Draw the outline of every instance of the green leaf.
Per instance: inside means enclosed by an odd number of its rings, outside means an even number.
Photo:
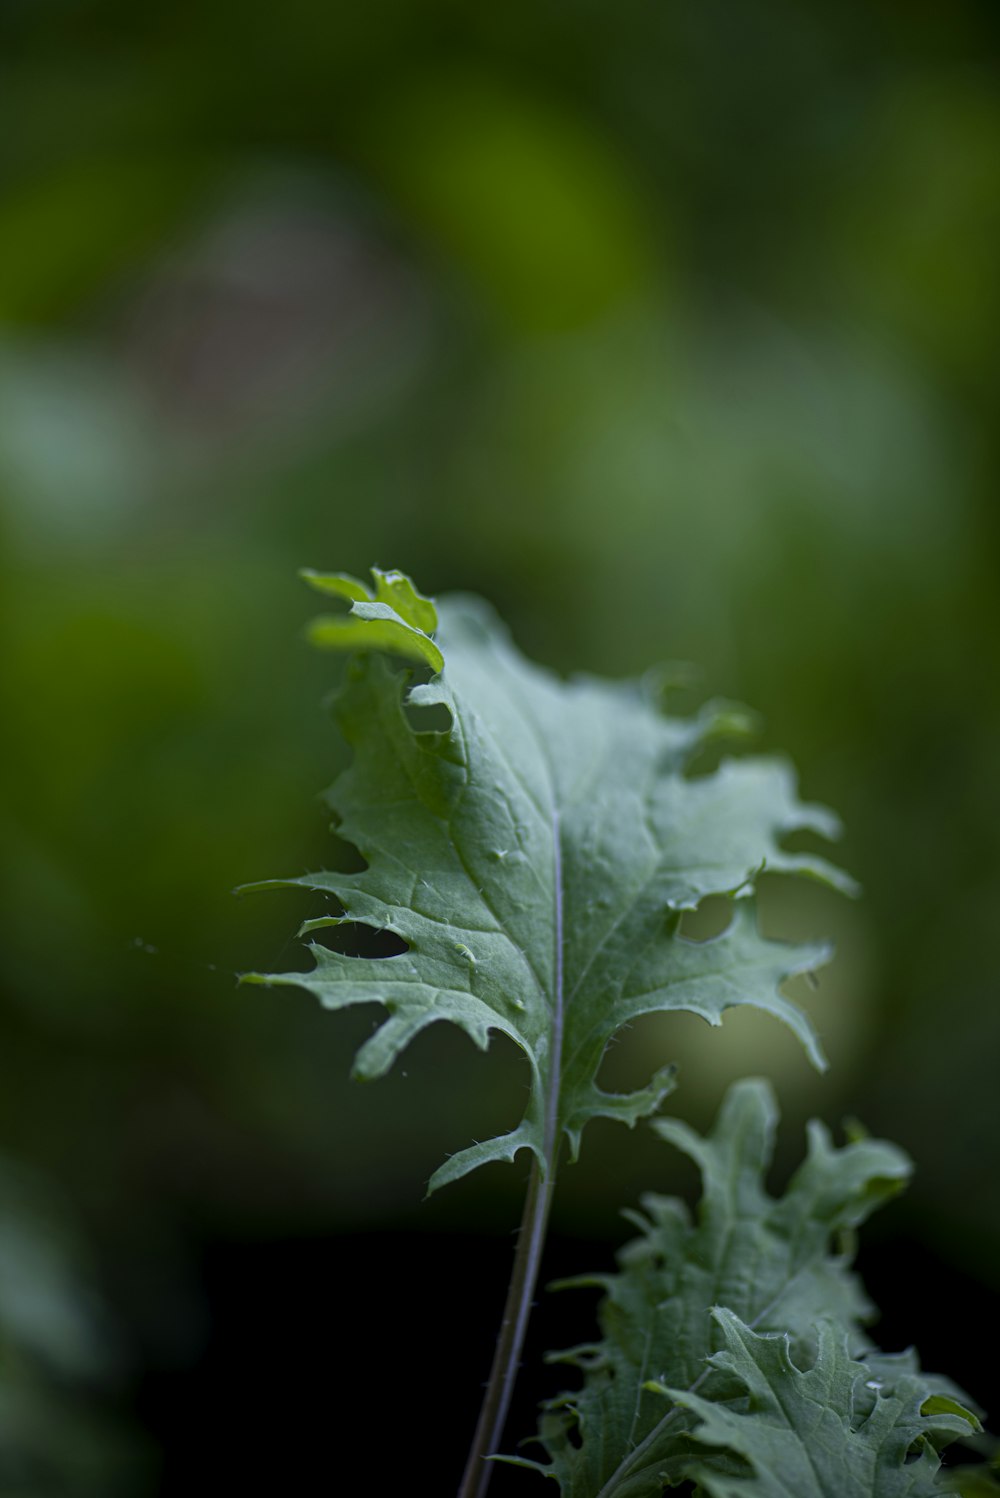
[[[656,1195],[643,1197],[643,1214],[631,1214],[641,1233],[620,1252],[618,1273],[575,1280],[573,1286],[599,1286],[605,1293],[599,1312],[602,1340],[557,1356],[585,1373],[583,1389],[552,1401],[543,1415],[539,1437],[550,1463],[534,1464],[573,1498],[639,1498],[660,1493],[666,1481],[683,1481],[690,1454],[691,1415],[669,1388],[702,1389],[706,1398],[725,1398],[741,1391],[706,1361],[723,1344],[710,1308],[724,1304],[757,1330],[788,1333],[795,1355],[811,1360],[817,1351],[816,1325],[823,1316],[836,1318],[856,1355],[871,1347],[862,1329],[872,1310],[851,1268],[848,1236],[878,1205],[901,1190],[911,1173],[908,1158],[891,1144],[865,1138],[835,1149],[821,1124],[809,1125],[807,1155],[780,1199],[771,1198],[763,1186],[772,1157],[777,1111],[769,1084],[753,1079],[731,1087],[712,1132],[703,1138],[679,1121],[657,1120],[652,1127],[697,1163],[704,1186],[695,1222],[680,1200]],[[951,1388],[925,1378],[925,1396]]]
[[[741,1457],[748,1467],[743,1475],[715,1468],[709,1456],[694,1459],[687,1472],[711,1498],[909,1498],[941,1492],[939,1448],[980,1429],[977,1418],[951,1398],[928,1398],[926,1379],[907,1371],[890,1381],[873,1378],[870,1366],[851,1357],[845,1329],[829,1319],[819,1323],[816,1357],[807,1369],[796,1364],[788,1336],[758,1335],[730,1310],[718,1307],[713,1314],[725,1340],[725,1348],[711,1358],[713,1368],[735,1378],[745,1388],[746,1398],[734,1404],[718,1404],[691,1390],[672,1390],[672,1397],[698,1418],[693,1437],[702,1445]]]
[[[312,622],[309,632],[310,641],[320,647],[344,651],[384,650],[429,666],[436,673],[443,668],[443,656],[430,637],[437,625],[437,614],[433,603],[418,593],[410,580],[398,571],[383,572],[373,567],[374,592],[369,592],[363,583],[345,574],[322,574],[303,569],[302,577],[317,590],[350,601],[351,609],[347,615],[324,616]]]
[[[353,578],[309,575],[313,585],[352,602],[352,614],[313,629],[320,642],[356,650],[335,713],[355,757],[328,794],[340,836],[354,844],[368,864],[362,873],[321,872],[283,881],[331,896],[327,925],[358,923],[402,937],[407,951],[385,959],[351,957],[313,943],[313,971],[250,975],[250,981],[304,987],[331,1009],[377,1001],[389,1017],[357,1055],[355,1073],[365,1079],[383,1074],[420,1030],[447,1019],[485,1049],[493,1030],[508,1035],[527,1057],[531,1084],[525,1115],[513,1132],[455,1154],[432,1178],[432,1188],[490,1160],[509,1160],[526,1147],[549,1172],[564,1138],[575,1156],[585,1123],[598,1115],[633,1122],[654,1110],[673,1085],[669,1067],[629,1096],[607,1094],[595,1082],[604,1052],[614,1033],[643,1014],[684,1010],[717,1024],[728,1006],[752,1005],[775,1015],[795,1031],[818,1066],[823,1056],[805,1017],[777,991],[786,978],[824,963],[828,949],[765,941],[755,924],[750,897],[762,869],[810,876],[847,890],[851,882],[818,856],[784,850],[784,836],[801,828],[834,837],[838,822],[827,810],[798,802],[792,769],[779,759],[726,760],[712,774],[688,779],[687,764],[733,709],[708,707],[690,721],[663,716],[640,686],[581,678],[565,681],[524,661],[491,611],[474,599],[445,600],[438,614],[401,573],[376,573],[374,594]],[[713,941],[695,943],[680,935],[680,915],[711,895],[728,895],[736,906],[729,927]],[[439,674],[421,684],[378,654],[408,655]],[[447,731],[425,730],[421,711],[446,709]]]

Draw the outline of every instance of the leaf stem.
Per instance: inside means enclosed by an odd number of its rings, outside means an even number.
[[[494,1356],[477,1426],[457,1498],[485,1498],[494,1466],[487,1458],[497,1450],[508,1414],[537,1283],[554,1187],[559,1149],[559,1111],[564,1021],[564,896],[561,821],[553,793],[551,809],[553,852],[553,990],[551,1044],[543,1119],[543,1160],[534,1157],[516,1248],[511,1278]]]
[[[457,1498],[485,1498],[494,1465],[486,1458],[496,1451],[501,1440],[520,1363],[520,1359],[538,1277],[553,1191],[555,1172],[551,1165],[543,1177],[539,1161],[534,1160],[515,1252],[513,1268],[493,1361],[474,1437]]]

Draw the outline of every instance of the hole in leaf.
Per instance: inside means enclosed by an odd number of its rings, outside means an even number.
[[[679,933],[685,940],[703,942],[716,938],[728,928],[733,918],[733,910],[732,901],[724,896],[711,895],[702,900],[696,908],[682,913],[679,929]]]
[[[732,756],[733,742],[720,737],[708,739],[696,749],[682,770],[682,777],[689,781],[707,778],[716,773],[723,759]]]
[[[437,703],[425,705],[412,703],[408,701],[404,703],[404,713],[412,729],[419,734],[429,733],[447,735],[452,731],[452,715],[444,704]]]
[[[579,1427],[579,1423],[575,1419],[565,1427],[565,1433],[568,1444],[575,1449],[580,1450],[583,1444],[582,1432]]]
[[[369,959],[385,959],[401,955],[409,950],[408,944],[397,933],[356,922],[346,922],[339,925],[318,928],[309,934],[311,940],[345,956]]]
[[[599,1089],[614,1094],[631,1092],[648,1084],[656,1071],[673,1059],[673,1033],[676,1016],[653,1013],[639,1016],[618,1029],[608,1040],[595,1080]]]
[[[324,852],[324,863],[326,867],[341,873],[358,873],[366,871],[369,865],[355,844],[340,835],[339,830],[339,818],[335,814],[331,827],[332,840]]]

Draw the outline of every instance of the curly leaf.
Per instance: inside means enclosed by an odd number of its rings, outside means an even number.
[[[526,1113],[515,1131],[454,1155],[432,1178],[432,1188],[490,1160],[509,1159],[526,1147],[548,1173],[564,1138],[575,1155],[585,1123],[597,1115],[632,1122],[654,1110],[673,1085],[669,1067],[627,1097],[605,1093],[595,1081],[607,1044],[616,1031],[641,1015],[686,1009],[716,1024],[730,1005],[755,1005],[791,1025],[818,1066],[822,1053],[803,1014],[777,991],[785,978],[825,962],[826,948],[777,944],[760,936],[748,903],[763,868],[814,877],[846,889],[851,883],[821,858],[783,849],[783,837],[799,828],[835,836],[837,821],[827,810],[798,802],[792,771],[784,761],[758,758],[724,762],[713,774],[686,779],[686,766],[733,710],[709,707],[691,721],[665,717],[640,687],[582,678],[565,682],[523,660],[492,613],[475,599],[444,600],[438,612],[400,573],[376,573],[374,594],[350,577],[309,575],[314,585],[352,602],[351,614],[315,626],[316,642],[356,652],[336,704],[337,721],[354,750],[353,762],[328,793],[340,836],[354,844],[368,863],[361,873],[322,872],[284,881],[330,895],[334,908],[323,924],[358,923],[401,937],[407,950],[387,959],[351,957],[313,943],[314,971],[249,976],[251,981],[304,987],[331,1009],[375,1001],[389,1017],[357,1056],[355,1072],[365,1079],[385,1073],[413,1037],[434,1021],[450,1020],[484,1049],[493,1030],[507,1034],[524,1052],[532,1074]],[[682,938],[680,916],[711,894],[743,902],[723,935],[702,944]],[[380,652],[420,661],[435,675],[418,685]],[[421,731],[421,710],[446,708],[447,731]]]
[[[807,1156],[779,1200],[768,1195],[763,1184],[772,1156],[777,1110],[769,1084],[753,1079],[731,1087],[712,1132],[704,1138],[677,1121],[657,1120],[654,1129],[698,1163],[704,1187],[695,1222],[680,1200],[650,1194],[643,1198],[644,1215],[632,1214],[641,1231],[619,1254],[619,1273],[574,1280],[572,1284],[604,1289],[599,1315],[602,1341],[563,1353],[556,1359],[583,1369],[584,1388],[551,1402],[542,1418],[539,1440],[548,1452],[549,1464],[522,1462],[558,1480],[562,1493],[575,1498],[645,1498],[684,1478],[689,1457],[692,1416],[678,1396],[665,1397],[667,1387],[700,1390],[706,1399],[725,1399],[741,1392],[718,1366],[706,1363],[723,1342],[710,1308],[724,1304],[757,1330],[786,1332],[796,1357],[816,1356],[816,1325],[823,1316],[835,1318],[856,1356],[870,1346],[861,1328],[872,1310],[850,1267],[845,1235],[904,1186],[911,1170],[906,1155],[890,1144],[865,1138],[835,1149],[821,1124],[809,1125]],[[951,1393],[941,1381],[925,1379],[925,1393]]]
[[[745,1473],[719,1470],[706,1458],[695,1458],[687,1471],[711,1498],[855,1498],[914,1498],[941,1492],[939,1449],[981,1429],[977,1417],[952,1398],[927,1394],[926,1379],[907,1371],[893,1379],[873,1378],[870,1366],[851,1357],[845,1330],[830,1319],[819,1323],[817,1352],[810,1368],[802,1370],[793,1358],[789,1336],[759,1336],[731,1311],[720,1307],[712,1313],[726,1344],[711,1360],[713,1368],[738,1380],[747,1396],[736,1404],[718,1404],[691,1390],[668,1390],[677,1403],[697,1416],[694,1438],[701,1444],[743,1458]]]
[[[387,650],[426,665],[437,673],[444,666],[441,652],[430,637],[437,627],[437,614],[433,603],[418,593],[410,580],[398,571],[383,572],[373,567],[374,592],[370,593],[361,582],[345,574],[322,574],[306,569],[301,574],[308,583],[319,591],[351,601],[350,614],[319,617],[310,627],[309,635],[312,642],[322,647],[344,650]]]

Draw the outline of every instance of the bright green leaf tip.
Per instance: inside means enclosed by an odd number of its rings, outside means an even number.
[[[437,628],[437,612],[432,601],[420,594],[406,575],[398,571],[372,568],[374,590],[347,574],[324,574],[307,569],[302,569],[299,576],[317,591],[347,600],[351,606],[347,615],[322,616],[313,621],[307,631],[310,642],[318,647],[344,651],[385,651],[428,666],[436,674],[442,670],[443,658],[439,649],[430,637]]]
[[[941,1393],[935,1393],[926,1399],[920,1407],[920,1414],[925,1417],[937,1414],[953,1415],[968,1424],[974,1433],[983,1433],[983,1427],[977,1415],[952,1397]]]

